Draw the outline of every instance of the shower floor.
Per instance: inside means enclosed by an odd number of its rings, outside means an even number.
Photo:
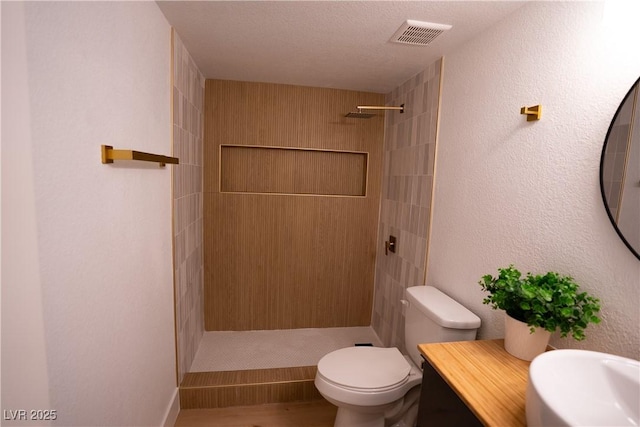
[[[205,332],[189,372],[204,372],[278,368],[305,366],[314,366],[326,353],[358,343],[370,343],[376,346],[382,346],[381,341],[371,327],[343,327],[339,328],[317,328],[282,330]]]

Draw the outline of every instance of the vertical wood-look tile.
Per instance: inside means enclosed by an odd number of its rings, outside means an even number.
[[[259,83],[207,80],[205,102],[204,171],[205,178],[204,193],[205,326],[207,330],[246,330],[370,325],[382,163],[384,119],[380,117],[364,120],[345,118],[345,114],[360,104],[383,104],[385,98],[381,94]],[[345,197],[272,194],[236,194],[220,192],[220,148],[223,144],[353,151],[368,153],[367,164],[366,197]],[[283,175],[299,176],[300,161],[279,163],[273,158],[264,162]],[[261,170],[241,171],[259,180],[275,176],[268,167]],[[319,174],[333,175],[324,169]]]

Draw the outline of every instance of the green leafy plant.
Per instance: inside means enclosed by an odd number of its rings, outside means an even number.
[[[490,275],[483,276],[479,282],[483,290],[490,294],[482,301],[495,309],[502,309],[510,316],[527,324],[533,334],[536,326],[553,333],[559,329],[562,338],[570,334],[575,339],[580,341],[585,339],[584,329],[591,323],[598,324],[601,320],[597,315],[600,309],[600,301],[586,292],[579,292],[579,287],[572,277],[561,275],[555,272],[549,272],[544,275],[533,275],[529,272],[525,277],[512,265],[506,268],[499,268],[497,278]]]

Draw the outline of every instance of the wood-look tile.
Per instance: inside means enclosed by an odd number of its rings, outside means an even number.
[[[311,402],[283,403],[263,405],[212,409],[199,409],[181,410],[175,423],[175,427],[260,427],[332,427],[336,416],[337,408],[323,399]]]
[[[220,191],[226,193],[233,192],[290,195],[366,196],[367,153],[363,153],[343,151],[294,149],[278,147],[251,147],[239,145],[222,145],[221,149],[220,176]]]
[[[187,373],[180,387],[180,403],[182,409],[207,408],[217,408],[259,404],[317,400],[322,398],[314,385],[314,381],[316,370],[315,366],[300,367],[211,372]]]
[[[312,380],[301,382],[290,382],[218,387],[180,389],[180,406],[184,409],[213,408],[220,408],[262,404],[292,402],[311,401],[323,398],[316,389]]]
[[[295,367],[247,370],[207,372],[195,372],[187,373],[181,385],[182,388],[205,387],[218,387],[257,384],[314,380],[317,369],[316,366],[306,366],[302,367]]]
[[[377,235],[384,129],[384,116],[363,120],[344,118],[346,113],[363,104],[384,105],[384,95],[372,93],[260,83],[206,80],[204,148],[204,305],[206,330],[252,330],[371,325],[371,319]],[[273,147],[289,147],[360,152],[367,153],[366,197],[282,195],[220,193],[220,146],[224,144]],[[294,162],[282,168],[299,166]]]

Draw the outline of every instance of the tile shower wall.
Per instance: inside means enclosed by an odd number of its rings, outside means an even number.
[[[209,331],[289,329],[316,327],[365,326],[371,325],[374,282],[381,177],[383,169],[384,117],[361,120],[344,118],[345,114],[359,104],[379,105],[385,102],[385,94],[280,84],[207,79],[205,87],[204,170],[204,248],[205,270],[204,287],[205,329]],[[342,192],[347,175],[343,156],[359,156],[364,152],[368,153],[366,164],[360,158],[358,182],[367,181],[366,196],[333,196],[330,186]],[[242,170],[250,172],[247,177],[262,180],[260,191],[268,190],[263,185],[296,181],[284,194],[252,194],[244,184],[239,189],[245,193],[227,193],[231,181],[226,180]],[[303,163],[287,154],[295,151],[302,154],[329,155],[334,159],[321,167],[315,155],[307,165],[313,179],[325,189],[313,194],[288,194],[302,190],[303,176],[294,172]],[[243,151],[265,165],[249,168],[242,158],[228,155],[233,150]],[[220,149],[225,143],[244,147]]]
[[[386,346],[397,346],[404,349],[404,318],[402,301],[406,287],[425,284],[425,274],[435,156],[437,120],[442,58],[410,79],[386,96],[387,105],[406,105],[404,114],[392,112],[386,113],[384,166],[376,268],[374,306],[372,318],[373,328]],[[397,251],[388,255],[382,249],[390,235],[397,236]]]
[[[203,246],[202,242],[203,212],[203,194],[202,190],[203,170],[203,121],[204,79],[176,32],[173,29],[173,155],[179,157],[181,163],[173,167],[173,200],[174,276],[176,316],[178,374],[178,383],[182,381],[184,374],[188,372],[204,332],[203,303]]]

